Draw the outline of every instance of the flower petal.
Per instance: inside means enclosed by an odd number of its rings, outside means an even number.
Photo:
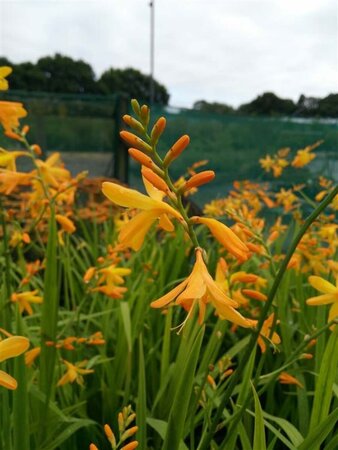
[[[337,293],[338,295],[338,288],[333,285],[333,284],[322,278],[318,276],[311,276],[309,277],[309,281],[310,285],[319,291],[325,294],[332,294]]]
[[[147,210],[141,212],[134,217],[125,225],[123,227],[119,235],[119,239],[120,243],[129,247],[136,251],[140,249],[143,243],[145,237],[149,229],[158,216],[158,211],[151,211]]]
[[[329,314],[328,321],[329,322],[336,318],[338,318],[338,301],[337,301],[331,306]]]
[[[15,379],[5,372],[0,370],[0,386],[4,386],[6,388],[11,390],[15,390],[17,387],[17,382]]]
[[[243,316],[237,311],[234,308],[230,307],[223,303],[223,304],[218,303],[215,307],[221,319],[224,319],[243,327],[248,328],[252,327],[252,323]]]
[[[157,201],[133,189],[130,189],[114,183],[110,182],[104,182],[102,185],[102,191],[107,198],[118,205],[124,207],[137,208],[145,210],[148,210],[153,208],[157,205]]]
[[[13,336],[0,341],[0,362],[1,362],[9,358],[15,357],[21,354],[27,350],[30,344],[28,339],[24,337],[20,336]]]
[[[313,297],[312,297],[306,300],[306,303],[309,305],[322,305],[329,304],[335,302],[335,296],[332,294],[325,294]]]
[[[185,280],[179,284],[173,289],[163,296],[156,300],[151,303],[150,306],[154,308],[161,308],[167,305],[177,297],[183,290],[187,284],[188,283],[188,279]]]

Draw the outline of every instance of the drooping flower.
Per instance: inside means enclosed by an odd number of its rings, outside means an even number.
[[[201,248],[196,248],[196,260],[192,272],[186,279],[165,295],[151,303],[151,307],[156,308],[167,307],[170,303],[175,302],[175,305],[182,305],[186,310],[190,312],[196,304],[199,308],[199,324],[203,321],[207,304],[211,303],[220,318],[234,323],[243,327],[252,327],[251,321],[242,316],[235,308],[239,305],[223,292],[210,275],[203,259]]]
[[[29,345],[29,341],[27,338],[20,336],[12,336],[0,341],[0,363],[10,358],[18,356],[23,353],[28,349]],[[17,382],[15,379],[5,372],[0,370],[0,386],[4,386],[5,388],[13,390],[17,388]]]
[[[162,200],[164,194],[153,187],[152,189],[145,183],[149,196],[147,196],[135,190],[127,188],[111,182],[104,182],[102,186],[102,190],[105,196],[114,203],[122,207],[135,208],[143,210],[135,216],[128,222],[123,227],[119,235],[119,242],[135,250],[139,250],[143,243],[145,236],[155,221],[159,219],[161,226],[168,231],[173,229],[173,225],[168,216],[171,216],[179,220],[183,220],[182,216],[172,207]]]
[[[321,277],[317,276],[309,276],[309,284],[317,290],[323,294],[318,296],[307,299],[306,303],[312,306],[321,305],[332,304],[331,308],[330,308],[328,320],[329,322],[338,317],[338,276],[336,282],[336,286]]]
[[[240,261],[245,261],[248,259],[250,252],[249,248],[244,243],[230,228],[215,219],[195,216],[191,218],[192,222],[196,223],[200,223],[206,225],[209,229],[211,233],[221,244],[227,250]]]

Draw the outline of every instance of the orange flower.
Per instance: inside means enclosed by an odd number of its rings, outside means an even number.
[[[202,323],[205,314],[206,304],[211,302],[221,319],[225,319],[244,327],[251,327],[252,323],[234,309],[239,305],[233,300],[225,294],[211,277],[203,260],[202,249],[196,248],[196,260],[191,274],[171,291],[160,298],[152,302],[150,306],[154,308],[160,308],[165,307],[176,299],[175,304],[183,306],[190,313],[196,304],[199,308],[199,323]]]
[[[4,128],[5,132],[10,132],[14,131],[19,128],[19,120],[27,115],[27,111],[23,107],[22,103],[4,101],[0,101],[0,122]]]
[[[262,336],[272,343],[273,344],[278,344],[282,341],[281,340],[279,336],[276,332],[273,332],[271,337],[271,328],[273,324],[274,320],[274,313],[272,313],[264,322],[258,338],[257,342],[261,349],[262,353],[265,353],[266,349],[266,344],[265,340],[260,336]],[[255,321],[251,321],[256,324],[257,323],[256,319]]]
[[[282,372],[279,376],[278,378],[281,384],[291,384],[296,385],[301,388],[303,388],[303,386],[299,380],[295,377],[292,376],[286,372]]]

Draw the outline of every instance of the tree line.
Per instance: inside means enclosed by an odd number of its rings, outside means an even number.
[[[97,94],[102,95],[124,93],[130,98],[137,98],[148,103],[150,102],[150,89],[151,81],[150,76],[145,74],[134,68],[118,69],[112,67],[103,72],[100,77],[96,77],[95,73],[90,64],[82,60],[75,60],[69,57],[57,53],[57,54],[40,58],[36,63],[26,62],[15,64],[4,57],[0,57],[0,65],[8,65],[14,68],[10,78],[11,89],[29,91],[80,94]],[[270,91],[258,96],[253,100],[236,108],[224,103],[210,102],[203,100],[196,101],[193,106],[194,110],[210,113],[230,115],[255,115],[338,118],[338,93],[333,93],[323,98],[300,96],[297,102],[289,99],[283,99]],[[163,106],[167,105],[170,97],[167,88],[154,79],[154,103]]]
[[[229,105],[215,102],[214,103],[201,100],[194,103],[193,109],[208,113],[224,114],[229,115],[241,115],[284,116],[307,117],[332,118],[338,118],[338,94],[333,93],[323,98],[300,96],[298,101],[294,102],[289,99],[282,99],[270,91],[258,96],[251,102],[241,105],[236,109]]]
[[[150,87],[151,81],[150,76],[144,74],[138,70],[131,68],[122,69],[110,68],[102,73],[100,77],[96,78],[95,73],[90,64],[82,60],[75,60],[67,56],[56,54],[52,56],[41,57],[36,63],[26,62],[15,64],[4,57],[0,57],[0,66],[7,65],[13,67],[13,72],[10,77],[10,85],[12,90],[23,90],[27,91],[61,93],[78,94],[99,94],[103,95],[121,93],[125,93],[131,98],[138,98],[149,103],[150,99]],[[167,105],[169,100],[169,94],[165,86],[154,80],[153,84],[154,88],[154,102],[160,105]]]

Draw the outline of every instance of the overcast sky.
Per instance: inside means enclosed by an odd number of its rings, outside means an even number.
[[[166,86],[171,96],[170,104],[180,106],[191,106],[195,100],[202,99],[236,105],[249,101],[265,91],[272,91],[280,96],[297,100],[301,93],[314,96],[324,96],[332,92],[338,92],[337,79],[338,62],[337,35],[337,0],[155,0],[155,78]],[[98,76],[106,69],[112,66],[117,68],[134,67],[145,73],[150,72],[150,0],[0,0],[0,55],[7,57],[14,62],[35,61],[40,57],[58,52],[90,63]]]

